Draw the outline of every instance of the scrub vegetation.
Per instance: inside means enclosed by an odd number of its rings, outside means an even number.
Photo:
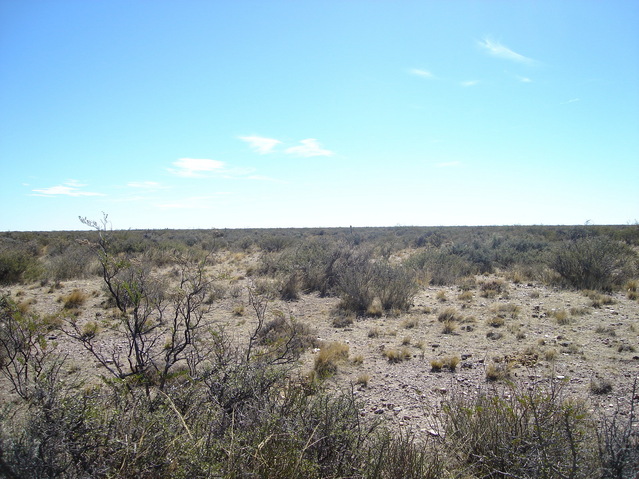
[[[265,230],[113,231],[106,215],[100,220],[80,219],[89,231],[0,233],[0,417],[0,476],[43,478],[238,478],[242,477],[307,478],[624,478],[639,475],[639,391],[636,377],[626,375],[623,390],[601,370],[583,385],[583,395],[574,394],[569,379],[553,370],[561,357],[584,358],[584,345],[564,337],[589,317],[621,302],[636,312],[639,271],[639,226],[525,227],[370,228]],[[361,399],[384,380],[372,369],[377,365],[393,377],[421,364],[447,387],[437,387],[438,400],[427,428],[404,427],[411,417],[386,398],[373,409]],[[634,360],[638,324],[617,323],[600,325],[593,335],[627,366]],[[559,305],[555,310],[518,305],[514,295],[523,284],[534,301],[547,289],[575,293],[584,303]],[[340,338],[323,338],[311,313],[298,320],[295,303],[310,297]],[[479,359],[454,349],[465,334],[489,343],[493,356]],[[462,372],[482,367],[480,382],[463,390]],[[560,334],[534,336],[528,317]],[[498,350],[507,341],[522,349],[518,354]],[[360,342],[350,345],[349,333],[360,327]],[[595,370],[599,359],[589,358]]]

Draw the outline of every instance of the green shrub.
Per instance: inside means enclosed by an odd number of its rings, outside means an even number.
[[[549,266],[557,272],[569,286],[582,289],[610,291],[621,286],[624,282],[632,277],[636,270],[637,256],[627,245],[605,237],[585,237],[563,243],[554,249]]]
[[[447,249],[426,249],[424,251],[414,254],[405,261],[405,265],[424,277],[429,278],[431,284],[436,285],[448,285],[456,283],[460,279],[474,273],[475,269],[469,261],[453,253]]]
[[[38,276],[38,272],[40,268],[37,258],[21,250],[6,250],[0,252],[0,284],[5,285],[15,284],[28,279],[33,279]]]
[[[474,397],[455,396],[444,404],[446,438],[455,448],[455,456],[466,472],[466,477],[573,478],[594,478],[599,468],[594,424],[589,416],[587,404],[576,400],[567,398],[560,387],[556,384],[546,387],[537,386],[530,391],[513,386],[502,392],[497,391],[480,394]]]
[[[368,253],[354,255],[337,265],[336,290],[341,300],[340,307],[345,310],[364,315],[370,310],[378,310],[373,303],[379,301],[382,310],[386,312],[394,310],[404,311],[409,309],[417,289],[417,285],[412,274],[401,265],[394,265],[386,261],[372,261]]]

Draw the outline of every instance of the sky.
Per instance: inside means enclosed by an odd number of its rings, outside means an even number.
[[[78,216],[99,220],[105,212],[115,229],[287,227],[607,224],[635,224],[639,219],[639,1],[580,1],[236,0],[0,0],[0,231],[85,230]]]

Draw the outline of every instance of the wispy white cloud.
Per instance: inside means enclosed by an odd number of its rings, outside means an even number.
[[[477,85],[480,82],[477,80],[472,80],[470,81],[464,81],[460,82],[460,85],[464,87],[469,87]]]
[[[169,172],[177,176],[193,178],[198,177],[203,177],[213,172],[220,172],[224,167],[224,163],[218,160],[206,159],[181,158],[172,163],[176,168],[169,168]]]
[[[317,140],[313,138],[309,138],[300,141],[300,145],[288,148],[284,151],[288,154],[296,156],[306,157],[325,156],[329,156],[334,155],[332,151],[322,148]]]
[[[527,77],[519,76],[517,76],[520,82],[525,83],[532,83],[533,81],[533,80]]]
[[[279,144],[283,143],[276,139],[269,138],[256,136],[240,136],[239,139],[248,143],[251,149],[255,151],[260,154],[265,154],[272,153],[274,148]]]
[[[426,78],[430,79],[434,78],[434,75],[429,71],[421,69],[414,68],[410,70],[409,70],[411,74],[424,78]]]
[[[573,103],[581,101],[580,98],[574,98],[567,101],[560,103],[561,105]]]
[[[84,191],[80,189],[86,186],[88,186],[75,180],[67,180],[64,184],[40,189],[33,189],[32,196],[42,196],[46,197],[65,196],[75,197],[92,196],[105,196],[103,193]]]
[[[501,58],[522,63],[532,63],[535,61],[514,51],[502,44],[489,38],[484,38],[484,40],[478,42],[479,46],[483,48],[488,54]]]

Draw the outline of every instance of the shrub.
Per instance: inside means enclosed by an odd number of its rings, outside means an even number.
[[[21,250],[6,250],[0,252],[0,285],[7,285],[19,283],[29,276],[37,276],[38,265],[37,258]]]
[[[264,353],[276,358],[288,358],[297,359],[307,349],[315,345],[316,341],[316,335],[312,329],[304,323],[298,321],[291,317],[287,319],[282,313],[277,312],[274,319],[265,323],[263,328],[259,329],[257,336],[257,343],[264,348]]]
[[[372,306],[377,313],[379,307],[373,307],[373,302],[380,301],[382,311],[400,310],[404,311],[409,309],[417,289],[413,276],[404,267],[392,264],[386,261],[372,261],[368,252],[353,256],[337,266],[336,289],[341,299],[340,308],[359,314],[365,314]]]
[[[472,397],[455,395],[444,404],[446,441],[455,445],[455,457],[459,467],[464,469],[465,477],[494,477],[549,478],[561,477],[582,478],[595,477],[600,465],[596,453],[597,444],[593,425],[588,414],[588,408],[583,402],[567,399],[561,387],[555,383],[549,387],[534,386],[529,390],[512,386],[502,391],[484,392]]]
[[[473,265],[468,261],[458,255],[454,254],[446,247],[441,249],[427,249],[421,252],[415,254],[407,259],[405,265],[415,271],[423,277],[430,278],[430,283],[434,285],[448,285],[455,284],[458,280],[475,272]]]
[[[637,256],[627,245],[605,237],[587,237],[564,242],[554,250],[550,260],[549,266],[555,270],[563,279],[566,284],[576,288],[609,291],[620,286],[633,275],[636,265]]]
[[[18,306],[7,296],[0,296],[0,373],[10,381],[13,391],[24,399],[31,399],[40,380],[56,365],[52,362],[55,345],[47,340],[48,333],[55,325],[50,318],[44,317],[28,312],[22,312]]]

